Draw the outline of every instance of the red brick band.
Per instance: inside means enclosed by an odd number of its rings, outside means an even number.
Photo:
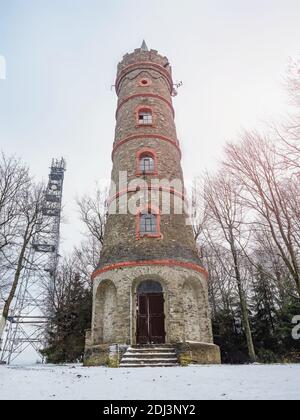
[[[150,93],[136,93],[138,94],[134,94],[127,97],[122,101],[120,103],[117,108],[116,115],[116,119],[119,111],[123,105],[132,99],[134,99],[140,97],[149,97],[153,98],[158,99],[166,103],[170,108],[173,114],[173,117],[175,117],[175,112],[172,103],[162,96],[156,94]]]
[[[205,275],[206,278],[208,278],[208,271],[199,265],[192,263],[178,261],[169,259],[161,260],[138,261],[134,261],[118,263],[107,266],[96,270],[92,275],[92,280],[95,280],[95,278],[103,273],[117,269],[127,268],[128,267],[151,266],[158,266],[181,267],[193,270]]]
[[[172,139],[164,136],[151,134],[135,134],[137,135],[132,135],[118,141],[114,146],[112,154],[112,160],[114,157],[114,155],[118,148],[124,144],[132,140],[149,138],[153,139],[157,139],[168,142],[174,146],[178,151],[181,158],[181,152],[178,141]]]
[[[151,190],[166,192],[174,195],[180,198],[185,202],[186,198],[184,194],[171,188],[163,187],[158,187],[150,186],[145,188],[136,187],[128,188],[120,191],[111,197],[107,200],[109,206],[114,200],[115,200],[124,195],[130,193],[134,193],[139,191],[143,191],[148,189],[148,191],[153,191]]]
[[[138,62],[130,65],[125,68],[121,71],[117,77],[115,84],[116,88],[116,93],[119,94],[119,92],[120,84],[123,78],[129,73],[136,70],[146,69],[147,70],[149,69],[157,71],[163,76],[166,78],[170,88],[170,93],[172,93],[173,89],[173,81],[171,76],[169,72],[163,66],[156,63],[150,62],[144,61],[146,62]]]

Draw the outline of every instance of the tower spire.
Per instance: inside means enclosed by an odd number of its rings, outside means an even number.
[[[141,50],[147,52],[149,51],[147,44],[146,43],[144,39],[141,47]]]

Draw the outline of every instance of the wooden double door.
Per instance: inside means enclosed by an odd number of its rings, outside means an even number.
[[[144,294],[139,294],[137,298],[137,344],[143,345],[144,344],[161,344],[165,343],[165,326],[164,303],[164,298],[163,293],[148,293]]]

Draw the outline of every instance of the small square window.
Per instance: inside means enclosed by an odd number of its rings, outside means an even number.
[[[139,121],[139,125],[152,125],[153,121],[153,119],[151,111],[142,111],[140,112],[139,113],[138,119]]]
[[[157,232],[157,216],[154,214],[148,213],[144,213],[141,215],[140,224],[140,233],[143,234],[156,234]]]

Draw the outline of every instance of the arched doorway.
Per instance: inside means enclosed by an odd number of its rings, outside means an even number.
[[[164,303],[164,296],[162,287],[159,282],[149,280],[141,283],[137,290],[137,344],[161,344],[165,343],[165,326]]]

